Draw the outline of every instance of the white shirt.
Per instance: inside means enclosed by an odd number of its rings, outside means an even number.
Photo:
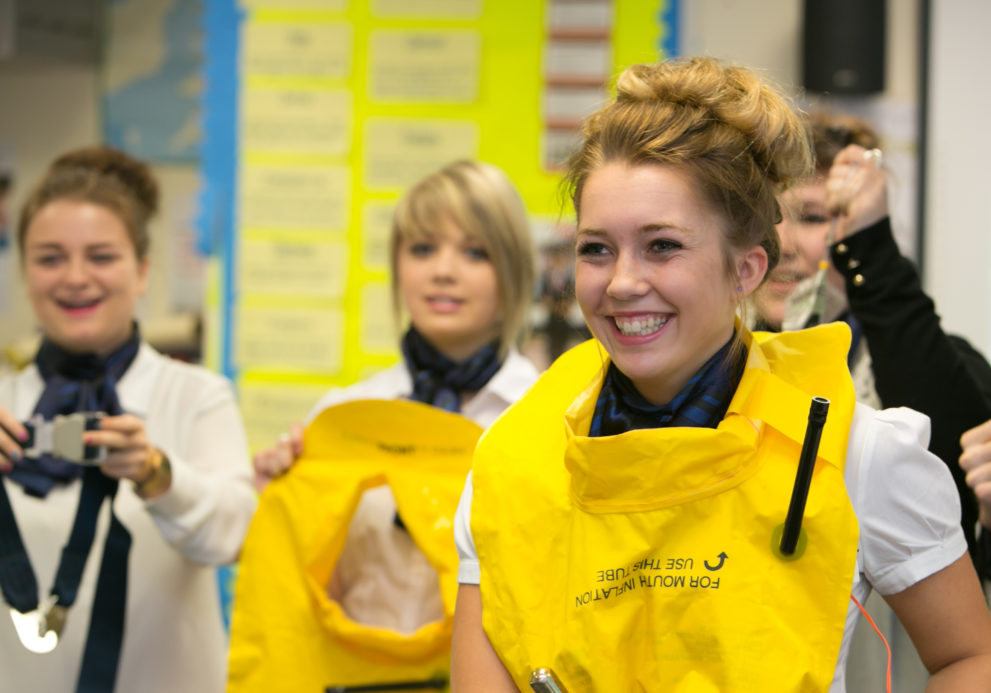
[[[172,469],[172,488],[154,500],[144,501],[135,494],[131,483],[121,482],[113,509],[131,535],[125,630],[115,690],[148,693],[218,693],[224,690],[226,675],[226,635],[222,624],[215,566],[236,560],[256,504],[245,432],[229,383],[215,373],[164,357],[145,343],[116,388],[123,409],[144,419],[149,440],[169,457]],[[0,617],[0,689],[14,691],[74,691],[87,630],[97,574],[109,519],[109,507],[104,503],[76,602],[69,613],[59,646],[49,654],[33,654],[22,647],[7,616]],[[56,486],[43,500],[26,495],[20,485],[3,479],[43,597],[50,592],[60,555],[75,516],[81,481]],[[0,379],[0,404],[22,421],[30,417],[44,384],[33,365],[16,375]]]
[[[363,495],[350,524],[346,543],[336,566],[329,592],[352,620],[409,634],[425,624],[443,617],[443,609],[436,572],[406,532],[394,524],[396,509],[395,499],[387,486],[369,489]],[[521,397],[539,375],[532,363],[512,349],[500,369],[464,407],[461,414],[484,428],[490,426],[507,407]],[[411,396],[412,380],[405,362],[401,361],[395,365],[347,388],[331,390],[320,399],[310,412],[308,422],[329,406],[360,399],[394,399]]]
[[[860,534],[852,594],[863,604],[873,588],[883,595],[898,593],[946,567],[966,553],[966,541],[959,523],[960,509],[959,497],[947,466],[926,450],[930,430],[928,417],[909,409],[901,408],[878,411],[858,402],[855,409],[848,443],[844,480],[859,526]],[[469,474],[455,520],[455,538],[460,557],[458,581],[463,584],[479,584],[480,568],[470,528],[472,482]],[[851,599],[835,676],[830,689],[831,693],[843,693],[845,689],[844,673],[852,636],[860,613]]]

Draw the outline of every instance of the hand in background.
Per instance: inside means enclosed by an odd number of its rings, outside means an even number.
[[[290,424],[289,432],[280,436],[276,443],[270,447],[257,452],[253,457],[254,475],[254,482],[256,490],[260,493],[271,480],[286,472],[303,452],[303,425],[297,422]]]
[[[880,150],[867,150],[857,145],[848,145],[836,156],[826,181],[826,204],[831,213],[839,216],[839,223],[835,231],[834,242],[876,223],[888,215],[886,175],[882,167]]]
[[[984,528],[991,530],[991,420],[990,420],[964,433],[961,437],[961,444],[963,451],[959,459],[959,464],[966,472],[966,480],[978,499],[980,508],[979,519]]]

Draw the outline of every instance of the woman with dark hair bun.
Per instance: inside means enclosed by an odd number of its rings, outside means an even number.
[[[784,218],[777,226],[782,248],[782,259],[755,296],[758,329],[795,329],[838,320],[850,326],[852,337],[848,360],[858,400],[876,408],[910,407],[928,416],[932,425],[927,448],[944,462],[956,482],[961,507],[960,523],[979,572],[987,577],[987,531],[978,538],[978,502],[957,459],[961,454],[960,435],[991,414],[991,365],[964,339],[944,332],[933,301],[925,292],[915,264],[902,254],[893,234],[888,209],[888,178],[879,149],[880,139],[870,124],[860,118],[818,110],[808,115],[816,156],[815,175],[788,190],[780,198]],[[901,690],[923,690],[925,672],[905,632],[879,598],[867,605],[891,645],[895,679]],[[875,663],[886,655],[881,641],[871,629],[862,625],[852,651],[851,684],[866,677],[878,679],[882,673]]]
[[[159,206],[158,186],[146,165],[114,149],[98,146],[75,150],[56,158],[25,202],[16,231],[25,286],[43,338],[33,364],[0,382],[0,536],[5,536],[0,584],[13,619],[0,627],[0,665],[6,690],[69,691],[215,692],[223,690],[226,674],[226,644],[214,567],[236,560],[255,505],[244,428],[228,381],[204,369],[168,359],[142,340],[136,316],[137,303],[148,283],[149,221]]]
[[[917,267],[899,251],[890,223],[887,191],[888,175],[879,157],[879,138],[868,122],[854,117],[817,111],[808,116],[816,153],[816,174],[781,195],[783,219],[778,228],[783,257],[755,297],[758,329],[794,329],[836,320],[849,323],[853,337],[848,359],[859,400],[876,407],[910,407],[929,416],[933,427],[928,449],[942,459],[955,478],[962,505],[961,525],[972,554],[977,560],[979,544],[975,535],[978,517],[978,504],[957,461],[961,453],[960,435],[991,416],[991,366],[965,339],[944,332],[932,299],[924,292]],[[818,291],[822,308],[813,314],[813,297]]]
[[[396,326],[402,330],[399,362],[349,386],[332,388],[311,408],[306,431],[297,422],[272,445],[253,456],[260,506],[245,546],[233,612],[229,691],[268,691],[280,686],[307,687],[325,673],[324,686],[370,690],[403,680],[403,686],[433,688],[439,674],[445,677],[453,612],[455,554],[450,528],[464,474],[462,468],[431,485],[441,461],[455,446],[457,424],[420,419],[422,439],[415,447],[438,451],[434,460],[411,456],[400,461],[404,470],[419,470],[414,498],[376,454],[385,446],[382,438],[361,453],[346,452],[347,445],[326,445],[324,458],[312,457],[334,416],[361,399],[379,403],[366,418],[382,430],[400,430],[416,415],[387,406],[395,400],[409,400],[462,418],[478,435],[534,382],[538,371],[518,350],[533,296],[534,252],[526,207],[514,184],[499,167],[480,161],[458,159],[422,177],[405,192],[394,210],[390,236],[391,285]],[[327,575],[271,573],[269,558],[288,544],[310,565],[318,554],[333,568]],[[302,523],[283,510],[287,504],[308,509],[298,488],[310,489],[321,510],[300,513],[301,517],[318,516],[323,536],[343,534],[343,545],[328,551],[333,542],[310,541]],[[304,613],[264,608],[271,587],[285,591],[319,584],[328,599],[306,597]],[[303,640],[322,658],[319,664],[300,673],[295,642]],[[358,481],[348,471],[348,454],[366,476]],[[305,621],[319,614],[319,637],[312,637]],[[354,501],[353,512],[331,519],[325,514],[347,508]],[[367,439],[368,433],[347,428],[348,439]],[[326,487],[309,470],[325,468]],[[429,536],[439,533],[444,542],[433,546]],[[465,449],[469,460],[474,440]],[[449,482],[451,493],[439,491]],[[421,668],[431,677],[424,683]]]

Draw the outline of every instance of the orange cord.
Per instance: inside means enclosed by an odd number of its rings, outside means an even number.
[[[892,661],[891,650],[889,644],[870,615],[854,595],[851,594],[851,598],[858,608],[880,638],[885,647],[887,654],[886,683],[886,687],[887,693],[891,693],[891,667]]]

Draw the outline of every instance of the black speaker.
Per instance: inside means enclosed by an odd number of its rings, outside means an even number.
[[[803,83],[807,91],[843,95],[864,95],[883,91],[885,80],[885,50],[886,0],[805,0],[803,23]]]

